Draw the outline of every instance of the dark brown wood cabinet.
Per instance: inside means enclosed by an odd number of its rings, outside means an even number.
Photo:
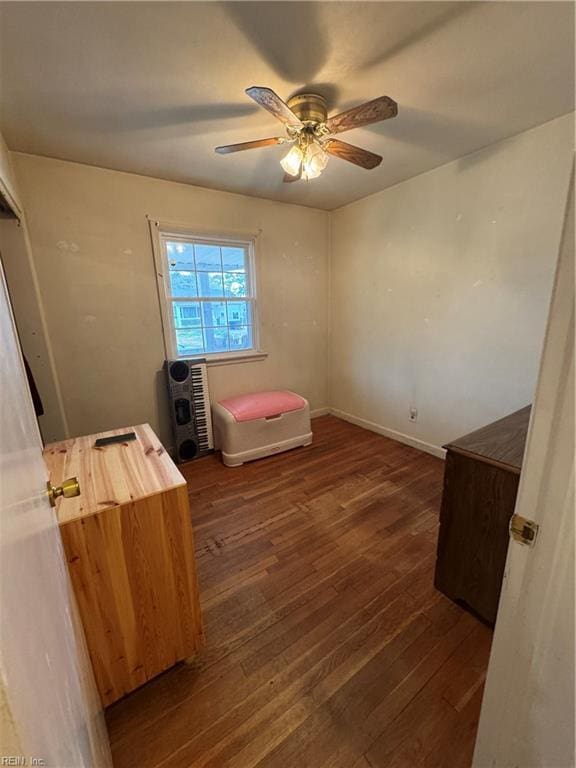
[[[495,622],[502,582],[509,538],[509,521],[514,511],[531,407],[527,407],[470,434],[444,446],[447,450],[435,576],[435,586],[448,597],[468,607],[491,625]]]

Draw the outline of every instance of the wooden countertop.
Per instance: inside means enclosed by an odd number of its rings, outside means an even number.
[[[53,485],[57,485],[67,478],[74,476],[79,478],[81,493],[80,497],[56,500],[57,521],[62,524],[103,511],[109,508],[154,495],[185,484],[185,480],[149,425],[143,424],[49,444],[44,448],[44,457]],[[137,435],[137,440],[96,448],[94,444],[97,438],[133,432]]]
[[[530,405],[505,417],[452,442],[444,446],[448,450],[474,457],[487,462],[506,468],[519,474],[521,469],[531,410]]]

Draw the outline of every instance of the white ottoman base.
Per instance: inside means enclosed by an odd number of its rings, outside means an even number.
[[[299,447],[310,445],[312,442],[312,433],[310,433],[276,443],[234,454],[229,454],[222,451],[222,460],[225,465],[231,467],[240,466],[245,462],[262,458]]]
[[[224,407],[216,403],[212,409],[212,418],[215,448],[221,450],[223,462],[226,466],[239,466],[246,462],[272,455],[298,447],[311,444],[313,436],[311,429],[309,406],[308,402],[304,400],[305,406],[298,410],[286,412],[276,416],[237,422],[232,414]]]

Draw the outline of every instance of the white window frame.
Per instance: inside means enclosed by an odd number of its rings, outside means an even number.
[[[246,251],[248,263],[247,283],[249,296],[236,299],[251,303],[252,315],[252,348],[245,350],[210,353],[199,353],[197,357],[206,359],[207,365],[215,365],[264,359],[268,355],[260,349],[260,323],[258,301],[257,243],[258,233],[246,232],[221,233],[203,231],[196,228],[167,222],[157,221],[148,216],[152,240],[162,321],[165,351],[167,359],[178,359],[172,304],[173,301],[198,301],[205,300],[218,301],[218,297],[183,297],[173,298],[170,293],[170,280],[166,264],[165,241],[170,240],[192,241],[207,244],[243,247]]]

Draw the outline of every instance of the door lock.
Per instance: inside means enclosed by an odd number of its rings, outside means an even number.
[[[70,498],[79,496],[81,492],[79,482],[77,477],[72,477],[62,482],[62,484],[58,486],[53,486],[49,480],[47,483],[47,493],[51,507],[55,507],[56,501],[58,497]]]
[[[514,513],[511,519],[509,528],[511,537],[516,541],[527,546],[534,546],[535,541],[538,533],[539,526],[534,522]]]

